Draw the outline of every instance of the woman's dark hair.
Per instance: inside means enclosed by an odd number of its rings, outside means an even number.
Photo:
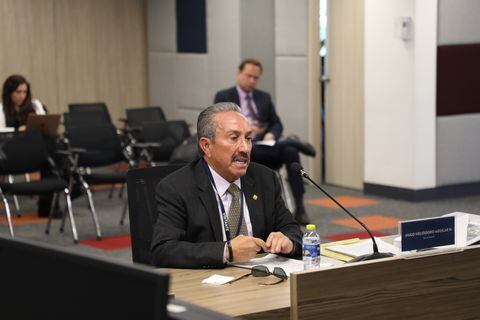
[[[29,114],[35,112],[33,107],[31,95],[30,85],[26,79],[26,78],[20,75],[10,75],[5,81],[3,86],[2,97],[3,108],[7,122],[13,119],[26,119]],[[14,107],[11,97],[12,93],[22,84],[26,84],[27,88],[27,94],[25,99],[20,107],[20,110],[17,112]]]

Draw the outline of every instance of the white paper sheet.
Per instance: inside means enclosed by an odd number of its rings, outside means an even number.
[[[185,306],[183,306],[172,303],[168,303],[167,306],[167,311],[171,313],[182,313],[188,310],[187,309]]]
[[[258,141],[254,141],[256,142],[254,144],[258,145],[269,146],[273,146],[277,143],[276,142],[275,140],[262,140]]]
[[[369,254],[373,253],[373,248],[372,239],[367,239],[369,240],[364,240],[356,243],[344,245],[330,246],[328,248],[329,250],[341,253],[355,258],[362,255]],[[375,237],[375,240],[377,244],[379,252],[391,253],[395,255],[399,254],[400,250],[399,248],[393,245],[387,243],[379,238]]]
[[[260,265],[264,265],[272,272],[275,267],[281,267],[286,273],[289,277],[291,272],[301,271],[304,270],[304,266],[303,261],[299,260],[291,259],[274,254],[269,254],[263,257],[251,259],[249,262],[243,263],[235,263],[231,265],[250,269],[254,266]]]
[[[205,284],[222,285],[234,279],[234,277],[228,276],[224,276],[215,274],[211,276],[201,281]]]

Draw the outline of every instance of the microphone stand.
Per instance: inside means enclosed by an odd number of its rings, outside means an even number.
[[[371,260],[389,257],[391,257],[394,255],[391,253],[383,253],[379,252],[377,244],[373,235],[366,225],[358,219],[348,210],[342,205],[332,196],[321,187],[314,181],[308,175],[298,163],[299,170],[298,168],[298,174],[304,178],[308,180],[343,210],[366,230],[372,240],[373,246],[373,254],[367,254],[359,256],[347,262],[353,262]]]

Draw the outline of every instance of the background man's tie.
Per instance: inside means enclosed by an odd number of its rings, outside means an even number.
[[[246,96],[247,103],[246,105],[251,117],[253,121],[258,121],[259,119],[258,115],[253,106],[252,101],[252,97],[250,93]]]

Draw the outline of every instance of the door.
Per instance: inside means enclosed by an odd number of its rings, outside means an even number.
[[[363,189],[364,141],[364,107],[363,102],[364,84],[364,56],[363,52],[364,26],[364,0],[329,0],[328,5],[328,28],[326,69],[328,81],[325,85],[325,179],[325,183],[357,189]]]

